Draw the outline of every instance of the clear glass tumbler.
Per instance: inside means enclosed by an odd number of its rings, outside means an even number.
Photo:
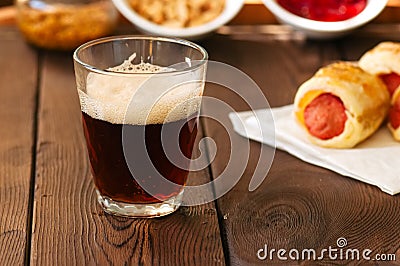
[[[74,54],[75,73],[82,114],[83,128],[99,203],[107,213],[131,217],[159,217],[173,212],[180,206],[184,188],[190,168],[190,163],[197,132],[197,125],[205,79],[205,74],[208,56],[206,51],[198,45],[188,41],[170,38],[135,36],[118,36],[91,41],[77,48]]]

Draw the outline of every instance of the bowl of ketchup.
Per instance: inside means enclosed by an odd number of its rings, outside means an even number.
[[[348,34],[355,29],[364,25],[379,15],[386,5],[388,0],[263,0],[265,5],[281,23],[287,24],[291,26],[296,30],[303,32],[307,37],[315,39],[326,39],[338,37]]]

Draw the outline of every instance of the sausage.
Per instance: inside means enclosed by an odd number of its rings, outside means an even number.
[[[381,76],[380,77],[385,84],[391,96],[394,94],[395,90],[399,87],[400,83],[400,75],[396,74],[398,73],[391,72],[393,73],[379,75]]]
[[[400,141],[400,88],[398,88],[394,93],[392,97],[390,111],[389,109],[388,122],[388,127],[390,130],[395,140]]]
[[[394,130],[398,129],[400,125],[400,97],[398,97],[395,102],[391,107],[389,111],[389,122],[391,126]]]
[[[390,94],[393,98],[392,103],[392,105],[389,110],[388,119],[391,126],[395,131],[398,127],[399,129],[400,121],[400,97],[395,98],[394,94],[399,87],[400,85],[400,76],[396,73],[393,72],[388,74],[380,75],[380,77],[385,84]]]
[[[305,124],[310,134],[320,139],[325,140],[330,139],[341,134],[344,130],[347,117],[345,112],[345,108],[342,101],[336,96],[329,93],[325,93],[320,95],[311,101],[306,107],[304,112],[304,116]]]

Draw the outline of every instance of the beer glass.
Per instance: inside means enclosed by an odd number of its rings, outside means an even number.
[[[172,213],[181,205],[184,188],[190,168],[190,163],[197,131],[197,124],[203,90],[208,56],[206,51],[197,44],[181,39],[139,36],[117,36],[91,41],[77,48],[73,55],[77,88],[81,107],[83,128],[94,181],[99,203],[107,213],[130,217],[158,217]]]

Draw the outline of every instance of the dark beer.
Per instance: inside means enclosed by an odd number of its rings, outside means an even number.
[[[169,138],[176,139],[179,135],[179,145],[168,145],[168,155],[173,157],[174,161],[179,160],[179,156],[183,155],[190,159],[192,155],[193,147],[197,132],[197,119],[196,114],[188,118],[162,124],[132,125],[115,124],[93,118],[86,113],[82,113],[83,126],[95,184],[101,195],[122,203],[157,203],[174,196],[180,193],[187,180],[189,165],[184,165],[183,169],[174,165],[166,155],[164,141]],[[126,159],[133,160],[135,166],[132,173],[128,167],[123,148],[122,133],[123,126],[127,137],[133,140],[134,146],[129,148],[134,149],[133,155]],[[148,183],[158,192],[155,198],[148,193],[136,182],[135,178]],[[156,172],[177,185],[159,185],[155,176]],[[153,167],[149,167],[147,158],[149,158]],[[161,138],[162,131],[167,133]]]

